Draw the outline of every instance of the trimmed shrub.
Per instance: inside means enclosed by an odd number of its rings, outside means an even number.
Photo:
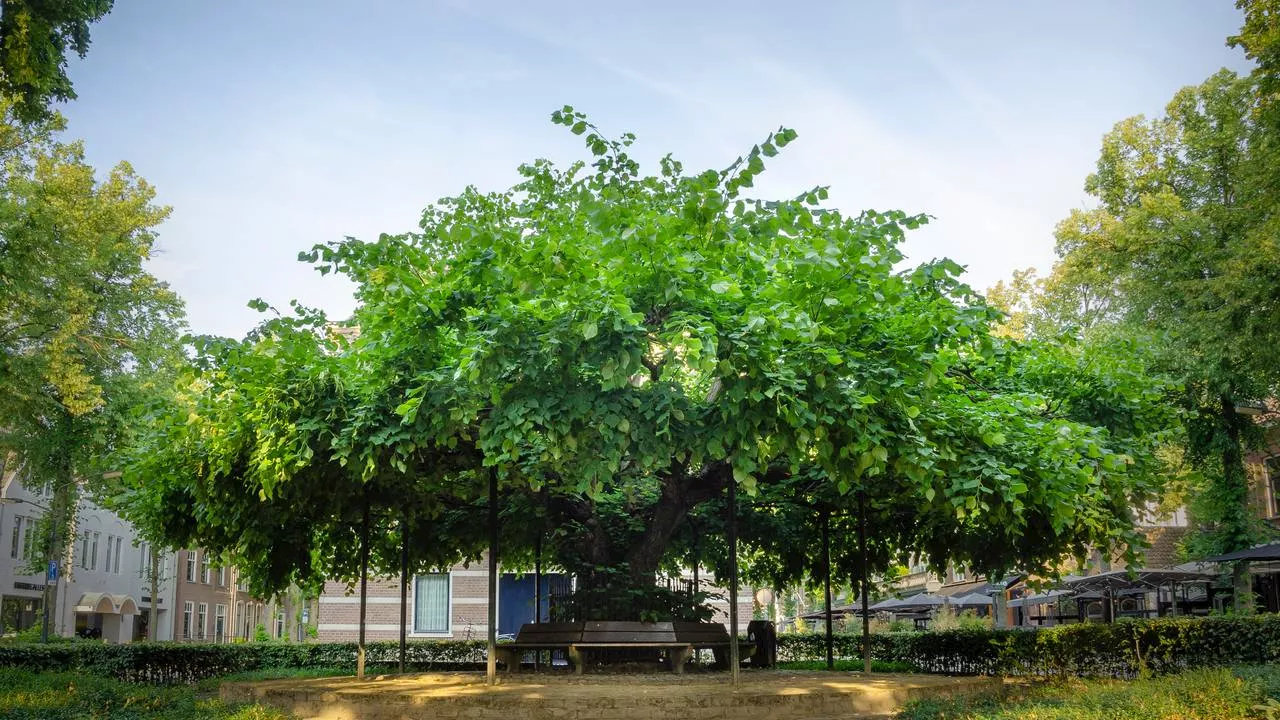
[[[130,681],[157,684],[188,683],[211,677],[269,669],[330,668],[355,672],[357,643],[250,643],[228,644],[148,643],[113,645],[95,643],[69,644],[22,644],[0,645],[0,668],[12,668],[44,672],[72,671]],[[480,668],[485,662],[486,643],[482,641],[414,641],[407,645],[406,670],[418,671]],[[398,669],[398,642],[389,641],[366,644],[366,670],[375,673]]]
[[[1161,674],[1197,667],[1280,662],[1280,614],[1251,616],[1125,620],[1110,624],[1083,624],[1034,629],[988,629],[966,628],[942,631],[873,634],[870,639],[873,659],[906,663],[926,672],[948,674],[991,674],[1131,678],[1151,673]],[[779,635],[778,660],[783,661],[819,660],[825,658],[825,641],[822,635]],[[861,636],[841,634],[834,637],[834,653],[839,658],[859,658]]]

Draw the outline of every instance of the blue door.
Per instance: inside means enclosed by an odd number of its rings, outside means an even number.
[[[498,634],[516,634],[523,624],[534,622],[534,574],[502,574],[499,579]],[[544,574],[541,579],[541,621],[546,622],[550,620],[549,599],[557,592],[555,588],[567,589],[569,582],[566,576],[558,574]]]

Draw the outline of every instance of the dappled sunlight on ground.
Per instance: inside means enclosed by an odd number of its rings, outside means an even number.
[[[226,700],[257,701],[295,712],[299,717],[332,720],[355,718],[382,720],[413,718],[555,718],[559,720],[599,720],[677,716],[691,719],[724,717],[753,708],[771,718],[853,717],[891,713],[907,701],[928,696],[987,691],[1000,687],[999,679],[905,674],[876,674],[759,670],[742,672],[740,685],[734,688],[729,673],[703,673],[683,675],[660,673],[571,675],[543,673],[500,674],[497,686],[486,686],[484,673],[425,673],[357,680],[351,676],[223,684],[221,695]]]

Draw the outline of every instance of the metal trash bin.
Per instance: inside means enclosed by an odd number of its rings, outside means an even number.
[[[775,666],[777,661],[777,635],[775,622],[766,620],[753,620],[748,623],[747,630],[747,639],[755,644],[755,651],[750,658],[750,666],[760,668],[770,668]]]

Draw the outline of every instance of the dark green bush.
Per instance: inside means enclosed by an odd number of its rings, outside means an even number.
[[[52,644],[17,644],[0,646],[0,668],[13,668],[43,672],[72,671],[130,681],[156,684],[187,683],[210,677],[268,669],[332,668],[354,672],[357,650],[356,643],[309,643],[305,644],[263,643],[228,644],[142,643],[111,645],[95,643]],[[480,668],[485,662],[485,643],[481,641],[416,641],[408,644],[406,669],[415,671]],[[370,673],[386,672],[398,667],[398,642],[370,642],[366,647],[366,668]]]
[[[1246,617],[1174,618],[1122,621],[1111,624],[1084,624],[1035,629],[960,629],[935,632],[884,633],[871,635],[872,656],[877,660],[906,663],[926,672],[949,674],[992,674],[1132,678],[1148,673],[1167,673],[1197,667],[1280,662],[1280,615],[1271,614]],[[823,635],[779,635],[779,661],[819,660],[826,657]],[[835,635],[835,656],[842,658],[860,657],[860,635]]]

